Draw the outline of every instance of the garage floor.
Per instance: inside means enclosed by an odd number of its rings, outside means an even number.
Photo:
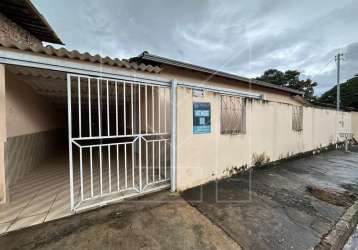
[[[70,204],[70,192],[68,158],[64,152],[59,152],[56,156],[49,158],[35,170],[18,183],[10,188],[10,203],[2,205],[0,205],[0,234],[64,217],[71,215]],[[120,200],[123,196],[138,195],[138,192],[130,189],[132,186],[132,174],[131,163],[128,161],[128,170],[127,177],[129,190],[122,192],[117,192],[100,199],[101,201]],[[84,167],[84,198],[88,198],[91,194],[89,168],[88,160],[84,159],[83,165]],[[107,194],[109,189],[108,162],[103,160],[103,194]],[[75,202],[79,201],[80,197],[80,184],[79,169],[74,169],[74,184]],[[100,194],[99,181],[99,172],[94,168],[93,174],[94,190],[94,195]],[[112,192],[117,190],[117,175],[115,163],[112,167]],[[122,164],[119,169],[120,190],[124,189],[125,177]],[[100,200],[98,199],[81,203],[84,207],[91,206]],[[163,182],[149,188],[152,190],[156,188],[161,189],[167,183]],[[138,182],[138,167],[135,165],[135,186]],[[143,185],[147,184],[145,178],[146,174],[145,169],[142,169]],[[158,177],[158,168],[155,168],[156,179]],[[152,176],[152,165],[149,172],[149,176]],[[160,177],[164,179],[163,173]],[[149,181],[153,180],[150,177]],[[113,158],[112,162],[115,162]]]
[[[0,233],[11,231],[63,217],[71,215],[69,189],[69,174],[67,157],[62,154],[47,160],[17,184],[10,188],[10,203],[4,205],[0,205]]]

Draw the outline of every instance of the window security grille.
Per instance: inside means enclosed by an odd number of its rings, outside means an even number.
[[[221,134],[237,134],[246,132],[246,99],[241,97],[224,95],[221,98]]]
[[[303,107],[301,106],[293,106],[292,111],[292,130],[295,131],[302,131],[303,129]]]

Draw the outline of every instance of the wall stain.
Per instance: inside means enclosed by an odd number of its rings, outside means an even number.
[[[252,157],[252,161],[254,166],[261,166],[266,164],[270,162],[270,158],[265,152],[260,154],[256,153],[253,153]]]
[[[244,172],[248,169],[248,165],[246,164],[239,167],[235,166],[234,166],[230,168],[227,167],[223,172],[224,175],[226,175],[230,176]]]

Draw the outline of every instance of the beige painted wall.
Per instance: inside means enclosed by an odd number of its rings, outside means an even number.
[[[358,140],[358,112],[351,112],[352,120],[352,132],[355,139]]]
[[[34,89],[14,75],[7,71],[6,78],[6,118],[7,138],[11,137],[28,134],[36,133],[61,127],[63,123],[53,107],[45,98],[35,93]]]
[[[177,178],[178,190],[183,190],[228,175],[228,170],[245,165],[250,166],[254,165],[253,154],[263,154],[272,161],[278,160],[288,156],[326,146],[339,140],[337,136],[339,132],[351,131],[351,118],[350,113],[338,112],[326,109],[317,109],[309,107],[304,108],[303,132],[296,132],[292,130],[292,105],[288,104],[255,100],[248,101],[246,107],[247,129],[246,134],[234,135],[220,135],[221,94],[206,92],[203,98],[193,97],[191,89],[178,88],[177,130]],[[212,113],[211,122],[213,131],[209,134],[193,135],[192,130],[192,101],[210,102]]]

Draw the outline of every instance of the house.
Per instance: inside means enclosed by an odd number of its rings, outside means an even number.
[[[353,113],[315,107],[303,100],[302,92],[154,55],[147,52],[127,60],[105,57],[49,46],[43,46],[43,42],[64,44],[29,0],[9,1],[0,3],[0,200],[0,215],[0,233],[66,216],[91,208],[170,187],[172,191],[181,191],[253,166],[286,158],[303,152],[312,151],[343,141],[342,133],[352,133]]]

